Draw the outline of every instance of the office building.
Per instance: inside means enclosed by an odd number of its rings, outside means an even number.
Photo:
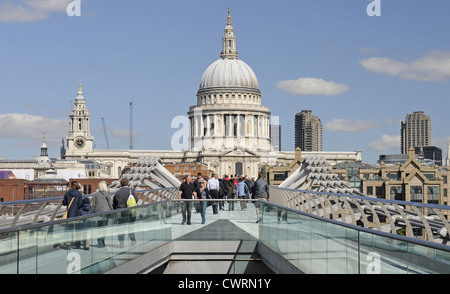
[[[322,126],[320,118],[312,115],[312,110],[304,110],[295,115],[295,148],[299,147],[303,151],[322,151]]]
[[[417,111],[411,114],[407,114],[404,122],[401,122],[401,154],[408,154],[408,150],[411,148],[420,147],[431,146],[431,121],[429,116],[425,115],[423,111]]]
[[[279,123],[279,117],[275,116],[271,118],[271,122],[269,126],[269,132],[271,143],[271,147],[273,151],[281,151],[281,126]]]

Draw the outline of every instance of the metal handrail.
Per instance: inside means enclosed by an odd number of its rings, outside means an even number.
[[[423,238],[428,241],[445,244],[449,241],[450,223],[446,220],[446,215],[450,215],[450,207],[443,205],[418,203],[412,202],[383,199],[365,196],[334,193],[284,188],[275,187],[271,186],[271,201],[285,207],[289,207],[299,211],[305,212],[325,218],[329,218],[340,219],[341,223],[361,224],[365,227],[380,231],[388,231],[392,234],[398,234],[396,228],[406,228],[406,237]],[[426,233],[422,236],[414,233],[415,228],[424,229]]]
[[[367,233],[388,238],[420,245],[449,252],[450,252],[450,246],[439,243],[434,242],[430,242],[423,240],[419,239],[411,238],[404,236],[375,230],[338,221],[331,219],[325,219],[322,217],[287,207],[271,202],[263,200],[258,200],[266,205],[269,205],[278,209],[288,211],[305,216],[321,221],[327,222],[361,232]]]
[[[56,197],[52,198],[32,199],[31,200],[13,201],[0,203],[0,228],[13,227],[20,225],[35,224],[41,222],[45,223],[56,220],[64,214],[66,207],[62,205],[63,197]],[[179,189],[172,186],[172,188],[164,188],[140,190],[135,191],[139,196],[141,204],[168,199],[172,199],[176,196],[177,198],[179,194],[171,193],[171,192]],[[9,208],[14,208],[15,209],[11,216],[4,216],[3,213]],[[92,198],[94,193],[85,195],[85,197]],[[34,207],[35,208],[32,212],[26,211],[29,208]],[[55,203],[56,205],[49,207],[49,203]],[[5,218],[4,219],[2,224],[1,218]],[[109,193],[113,195],[114,191]],[[17,209],[16,206],[20,206]]]

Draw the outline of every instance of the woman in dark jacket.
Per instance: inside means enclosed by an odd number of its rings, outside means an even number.
[[[207,199],[211,200],[212,199],[208,188],[207,189],[205,180],[202,179],[200,183],[200,187],[198,188],[196,192],[197,194],[197,199]],[[200,211],[202,219],[202,224],[205,224],[205,215],[207,206],[209,201],[200,201],[200,203],[201,211]]]
[[[70,218],[80,216],[80,209],[82,206],[83,196],[80,191],[82,187],[77,181],[72,181],[70,185],[70,190],[65,193],[64,198],[62,202],[62,205],[67,207],[67,218]],[[78,227],[72,222],[70,222],[65,225],[65,231],[77,231]],[[73,240],[76,248],[80,247],[80,240]],[[70,249],[72,242],[66,242],[66,249]],[[71,236],[72,239],[77,239],[78,234],[76,234]],[[57,247],[59,250],[59,245]]]
[[[76,181],[72,181],[70,185],[71,189],[65,193],[64,198],[62,202],[62,205],[67,207],[68,212],[67,214],[67,218],[75,217],[80,215],[79,211],[80,207],[81,209],[83,197],[81,193],[80,194],[79,189],[81,189],[81,185]]]

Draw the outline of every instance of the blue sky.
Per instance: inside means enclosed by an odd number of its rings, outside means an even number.
[[[375,163],[380,154],[396,154],[400,152],[400,123],[409,112],[422,111],[431,117],[433,144],[443,149],[445,159],[450,135],[448,120],[450,83],[450,37],[447,31],[450,26],[450,0],[381,0],[381,15],[369,17],[366,11],[372,0],[289,0],[275,1],[263,0],[217,1],[213,0],[121,1],[81,0],[80,16],[68,16],[66,9],[71,0],[7,0],[0,3],[0,157],[8,159],[26,159],[39,155],[43,132],[45,132],[50,156],[58,156],[62,138],[68,136],[68,117],[80,83],[91,115],[91,130],[97,149],[107,149],[102,126],[103,117],[107,128],[109,142],[112,149],[129,149],[129,103],[133,101],[133,149],[171,149],[171,137],[178,130],[170,128],[173,117],[187,115],[188,107],[196,104],[196,95],[201,77],[206,68],[220,56],[221,40],[226,23],[227,9],[231,8],[239,58],[248,64],[257,75],[262,95],[262,104],[270,108],[272,116],[279,116],[282,127],[282,150],[294,150],[294,115],[307,108],[321,118],[324,129],[323,138],[324,151],[362,151],[363,162]]]

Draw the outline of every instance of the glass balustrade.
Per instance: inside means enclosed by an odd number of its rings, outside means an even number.
[[[172,240],[172,230],[170,224],[173,212],[171,202],[165,201],[140,206],[132,209],[125,209],[65,220],[58,220],[53,222],[13,228],[1,231],[0,236],[0,273],[41,274],[89,273],[90,274],[103,273],[152,250]]]
[[[382,232],[329,219],[265,201],[256,202],[246,201],[245,209],[238,200],[228,201],[217,215],[212,213],[212,207],[208,205],[205,225],[201,223],[201,215],[193,208],[191,215],[192,225],[181,225],[182,202],[176,199],[144,204],[137,207],[118,210],[65,220],[59,220],[30,225],[18,226],[0,231],[0,274],[61,274],[72,273],[91,274],[104,273],[174,240],[192,241],[229,240],[257,241],[269,248],[301,271],[308,274],[367,274],[378,273],[382,274],[411,273],[450,273],[450,251],[449,246]],[[255,205],[260,207],[260,220],[257,224]]]
[[[450,246],[429,242],[381,232],[347,224],[340,223],[336,221],[297,211],[267,202],[261,200],[262,219],[259,226],[259,241],[281,256],[304,273],[309,274],[373,274],[450,273]]]

